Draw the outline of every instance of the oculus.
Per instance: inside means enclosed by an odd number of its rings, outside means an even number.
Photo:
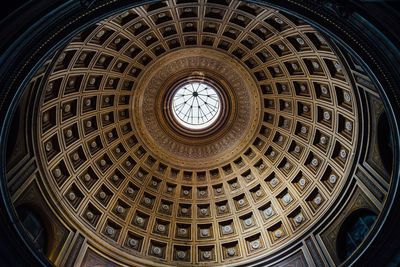
[[[189,82],[177,88],[172,99],[172,108],[175,119],[183,126],[190,129],[203,129],[213,124],[220,113],[220,98],[215,88],[208,84],[203,82]]]

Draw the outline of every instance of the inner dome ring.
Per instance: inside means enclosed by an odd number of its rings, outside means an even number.
[[[213,164],[218,160],[224,162],[232,157],[238,151],[243,151],[257,131],[257,126],[261,119],[261,106],[259,92],[254,80],[243,66],[238,61],[232,60],[227,61],[225,56],[217,51],[201,48],[192,48],[187,51],[175,51],[157,60],[142,75],[148,79],[139,79],[134,91],[134,100],[131,104],[133,118],[132,122],[138,130],[138,139],[143,140],[152,152],[169,159],[175,157],[171,163],[181,166],[192,166],[192,159],[196,159],[199,167],[208,164]],[[221,100],[221,112],[216,121],[208,127],[200,130],[194,130],[181,126],[172,115],[171,104],[173,94],[179,85],[194,80],[205,81],[213,86],[217,91]]]

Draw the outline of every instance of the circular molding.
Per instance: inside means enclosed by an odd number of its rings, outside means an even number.
[[[188,48],[183,51],[172,52],[157,60],[143,75],[146,79],[141,79],[135,88],[134,101],[132,105],[133,122],[138,130],[139,136],[153,153],[159,155],[170,164],[192,168],[194,158],[198,168],[210,167],[216,162],[220,163],[229,161],[235,155],[243,151],[256,134],[261,117],[260,96],[258,88],[246,69],[239,63],[220,52],[211,49],[201,48]],[[193,76],[204,76],[206,80],[213,84],[221,96],[222,102],[227,104],[223,108],[220,122],[203,132],[197,133],[177,127],[176,123],[171,123],[170,117],[164,113],[165,109],[156,108],[165,106],[165,97],[175,82],[188,79]]]

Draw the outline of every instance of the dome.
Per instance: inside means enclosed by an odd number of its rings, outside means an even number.
[[[300,21],[293,22],[276,10],[256,5],[232,2],[238,11],[229,11],[227,7],[206,7],[205,15],[200,22],[201,7],[190,5],[170,5],[149,11],[142,7],[134,8],[107,18],[77,36],[52,60],[54,67],[50,74],[39,104],[37,138],[46,183],[51,194],[60,201],[76,223],[89,232],[93,242],[106,242],[127,259],[135,261],[137,254],[148,261],[181,262],[195,264],[211,262],[215,265],[256,258],[289,243],[316,223],[336,199],[348,177],[358,137],[357,102],[348,73],[327,39],[312,27]],[[216,107],[215,122],[197,129],[190,127],[201,123],[187,120],[196,116],[194,110],[201,105],[202,90],[207,87],[218,101],[207,103]],[[205,33],[197,34],[197,29],[184,30],[193,25],[217,32],[211,43],[201,43],[209,36]],[[181,101],[186,113],[180,117],[176,110],[177,97],[185,90],[191,94]],[[231,39],[229,48],[217,47]],[[214,17],[223,14],[222,23]],[[256,13],[259,22],[250,19]],[[200,99],[194,98],[194,92],[199,92]],[[182,21],[175,22],[172,17],[179,17]]]
[[[31,239],[55,265],[71,264],[87,266],[94,264],[125,266],[194,266],[281,265],[285,263],[340,265],[358,249],[384,208],[392,170],[393,136],[375,129],[389,127],[384,103],[364,66],[337,41],[302,18],[278,7],[241,1],[181,1],[177,0],[122,7],[68,36],[61,47],[54,49],[31,76],[18,103],[20,114],[24,113],[29,126],[15,137],[28,140],[33,161],[26,165],[35,170],[27,181],[15,184],[13,203],[24,228],[31,236],[36,224],[44,234]],[[7,167],[10,174],[19,176],[11,169],[22,160],[9,151],[13,140],[7,143]],[[384,145],[390,155],[383,157]],[[349,239],[354,233],[362,237]]]

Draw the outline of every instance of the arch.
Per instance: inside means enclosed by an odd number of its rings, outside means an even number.
[[[17,206],[16,210],[22,224],[26,232],[36,247],[40,251],[46,255],[48,251],[48,238],[49,234],[45,223],[42,219],[43,218],[35,209],[30,206],[26,205],[22,205],[18,207]]]
[[[368,209],[358,209],[350,214],[345,220],[340,228],[338,235],[336,246],[337,254],[340,260],[343,261],[347,259],[357,248],[363,241],[368,234],[370,230],[375,222],[377,215],[372,211]]]
[[[393,165],[393,140],[392,133],[388,118],[386,112],[382,112],[379,117],[378,122],[377,134],[379,154],[384,167],[389,174],[391,174]]]

